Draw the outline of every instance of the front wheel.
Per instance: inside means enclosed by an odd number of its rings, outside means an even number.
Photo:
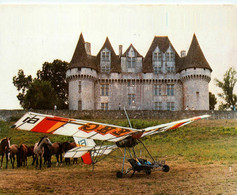
[[[122,178],[123,177],[123,173],[120,171],[119,170],[116,174],[117,178]]]
[[[146,172],[147,175],[150,175],[151,174],[151,170],[149,169],[147,169]]]
[[[170,169],[168,165],[164,165],[162,169],[164,172],[169,172]]]

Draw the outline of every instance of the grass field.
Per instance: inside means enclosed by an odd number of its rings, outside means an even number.
[[[23,167],[16,169],[4,169],[0,170],[0,194],[4,193],[17,194],[43,194],[47,193],[62,194],[129,194],[135,193],[156,194],[237,194],[237,120],[201,120],[179,129],[163,133],[143,139],[144,143],[156,159],[163,160],[170,166],[171,170],[167,173],[155,171],[149,176],[143,173],[138,173],[132,178],[116,179],[116,171],[121,169],[122,159],[117,157],[122,155],[119,150],[115,151],[107,158],[103,161],[97,164],[93,173],[92,167],[81,163],[74,165],[67,166],[64,164],[60,167],[55,167],[55,158],[53,157],[54,162],[53,167],[49,168],[43,167],[41,171],[32,166]],[[10,129],[10,126],[14,123],[0,121],[0,138],[7,136],[11,137],[11,143],[32,145],[39,140],[42,135],[35,133]],[[132,120],[133,127],[138,128],[142,128],[169,121],[139,120]],[[50,135],[51,142],[62,141],[72,141],[72,137],[56,136]],[[127,121],[123,120],[115,120],[111,121],[103,120],[99,121],[118,125],[127,126]],[[137,153],[146,158],[147,155],[141,146],[136,146]]]

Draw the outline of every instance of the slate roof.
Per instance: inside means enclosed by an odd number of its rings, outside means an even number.
[[[155,36],[149,49],[143,61],[142,72],[145,73],[153,73],[152,60],[152,52],[156,49],[157,45],[164,54],[170,45],[175,53],[175,57],[176,71],[177,73],[188,68],[204,68],[209,69],[211,72],[212,70],[205,57],[201,49],[195,34],[194,35],[190,47],[188,51],[187,56],[181,58],[176,51],[167,36]],[[107,36],[104,44],[96,56],[88,55],[85,48],[85,42],[82,33],[81,33],[76,47],[71,61],[69,65],[69,69],[72,68],[76,68],[80,67],[91,68],[95,70],[100,72],[100,53],[103,49],[107,48],[111,53],[111,72],[121,73],[121,62],[119,56],[115,53],[113,48]],[[137,57],[144,57],[139,54],[132,44],[131,44],[121,57],[126,57],[126,53],[130,50],[131,46],[137,54]]]
[[[160,50],[164,53],[169,47],[170,45],[174,52],[175,51],[176,69],[177,71],[177,63],[179,59],[179,56],[171,43],[168,37],[166,36],[155,36],[149,49],[144,59],[143,64],[142,71],[145,73],[151,73],[153,72],[152,61],[152,53],[156,48],[158,46]]]
[[[72,68],[77,68],[81,67],[90,68],[97,70],[97,66],[96,68],[94,61],[96,59],[92,56],[87,54],[86,51],[85,46],[85,42],[82,33],[81,33],[75,50],[71,61],[69,65],[69,69]]]
[[[179,68],[177,72],[181,72],[181,71],[186,69],[189,68],[205,68],[210,70],[211,72],[212,70],[203,53],[197,39],[195,34],[194,33],[193,38],[190,47],[188,51],[187,56],[180,60],[182,61],[178,63],[182,66],[179,66]]]
[[[98,53],[95,59],[95,63],[97,67],[97,71],[98,69],[100,72],[100,54],[103,49],[108,48],[106,49],[110,50],[111,54],[111,72],[113,72],[120,73],[121,71],[121,64],[119,58],[114,51],[114,50],[108,38],[107,36],[103,46],[102,47]]]

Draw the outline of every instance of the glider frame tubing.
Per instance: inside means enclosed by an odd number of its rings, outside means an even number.
[[[152,156],[147,148],[144,144],[140,139],[138,139],[130,138],[134,140],[132,147],[131,145],[127,146],[125,142],[124,146],[120,146],[123,147],[124,147],[124,153],[122,167],[121,171],[118,171],[116,175],[118,178],[122,178],[123,176],[128,174],[129,172],[133,170],[131,177],[135,174],[136,170],[137,172],[144,171],[147,175],[151,174],[151,169],[156,168],[157,168],[162,171],[167,172],[169,171],[169,166],[165,164],[165,161],[155,161],[155,160]],[[138,143],[138,142],[142,144],[145,149],[152,160],[154,162],[150,162],[145,159],[138,158],[134,149],[134,148]],[[128,150],[130,157],[128,160],[128,161],[131,165],[132,166],[126,169],[128,170],[124,171],[124,170],[126,155],[126,151]],[[132,154],[131,152],[132,149]]]
[[[95,145],[90,151],[91,156],[92,160],[93,169],[92,169],[94,172],[94,168],[95,164],[104,159],[109,155],[104,154],[106,155],[103,154],[105,153],[107,149],[111,147],[111,151],[112,153],[113,147],[111,146],[115,146],[113,145],[104,145],[102,144],[106,141],[102,141],[100,145]],[[99,147],[99,149],[96,149],[96,147]]]

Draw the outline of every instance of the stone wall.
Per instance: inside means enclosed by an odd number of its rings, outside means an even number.
[[[208,119],[237,119],[237,111],[155,111],[142,110],[138,111],[127,111],[128,114],[131,119],[157,119],[155,120],[165,119],[176,120],[188,118],[205,114],[208,114],[212,116]],[[80,119],[127,119],[123,110],[97,111],[99,110],[93,111],[80,111],[60,110],[34,110],[31,112],[36,112],[38,113],[54,115],[58,116],[65,117]],[[0,120],[16,120],[22,116],[28,111],[24,110],[0,110]]]

